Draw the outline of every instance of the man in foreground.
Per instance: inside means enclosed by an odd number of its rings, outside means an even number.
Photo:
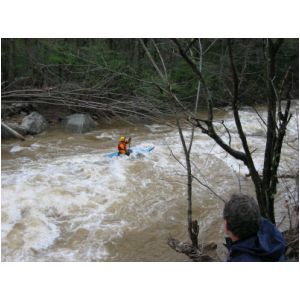
[[[228,236],[226,239],[226,246],[229,252],[229,255],[227,261],[232,262],[242,262],[285,261],[284,255],[286,244],[282,234],[278,230],[270,221],[260,216],[259,208],[254,199],[246,195],[232,195],[230,201],[225,204],[223,215],[225,232]]]

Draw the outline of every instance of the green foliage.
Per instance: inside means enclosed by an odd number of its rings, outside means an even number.
[[[13,89],[22,83],[21,87],[64,86],[71,85],[89,88],[104,88],[108,87],[119,94],[147,97],[161,101],[167,101],[165,93],[161,91],[165,86],[145,54],[144,50],[137,39],[2,39],[2,79],[3,85]],[[266,66],[262,39],[234,39],[233,44],[234,58],[238,73],[241,79],[240,91],[244,102],[260,99],[265,99],[266,83]],[[216,102],[224,103],[231,97],[229,91],[232,87],[226,39],[201,39],[203,54],[202,74]],[[198,79],[188,64],[177,54],[177,49],[169,39],[155,39],[155,43],[159,48],[164,61],[173,90],[181,100],[187,103],[194,101],[198,84]],[[296,98],[298,94],[298,70],[299,64],[298,39],[286,39],[278,55],[278,67],[276,80],[281,81],[290,65],[293,84],[292,94]],[[158,65],[162,69],[162,64],[153,44],[150,39],[143,39]],[[197,56],[199,55],[198,40],[195,40],[188,54],[199,63]],[[185,47],[191,43],[192,39],[181,39],[180,41]],[[19,78],[28,78],[21,82]]]

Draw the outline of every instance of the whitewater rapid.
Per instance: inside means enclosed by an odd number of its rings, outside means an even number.
[[[186,225],[186,182],[184,168],[176,161],[175,157],[184,163],[184,156],[177,129],[163,124],[141,124],[120,128],[101,128],[83,135],[74,135],[54,130],[38,136],[28,138],[26,142],[8,141],[2,144],[1,207],[2,220],[1,225],[2,261],[181,261],[187,258],[171,250],[166,243],[170,235],[179,239],[188,240]],[[192,151],[193,173],[225,200],[231,193],[240,191],[256,196],[250,179],[245,177],[247,170],[243,164],[230,157],[207,136],[196,130]],[[221,214],[224,203],[205,188],[195,182],[193,187],[194,217],[198,219],[200,226],[200,239],[222,243],[223,234]],[[254,111],[249,108],[241,111],[241,118],[257,168],[261,173],[263,162],[265,129]],[[279,173],[294,171],[298,170],[298,104],[295,102],[292,108],[295,115],[291,120],[286,139],[289,143],[284,145]],[[114,151],[119,135],[131,135],[133,146],[155,146],[154,150],[147,154],[109,159],[104,154]],[[280,222],[287,213],[283,200],[288,197],[287,189],[294,190],[294,180],[286,180],[284,185],[280,184],[276,202],[276,217]],[[231,112],[224,112],[221,117],[232,133],[231,144],[236,150],[242,150]],[[223,139],[229,141],[225,129],[221,124],[217,124]],[[188,138],[191,130],[184,126],[184,135]],[[283,220],[281,227],[287,226],[287,222]],[[262,111],[262,115],[266,118],[266,113]]]

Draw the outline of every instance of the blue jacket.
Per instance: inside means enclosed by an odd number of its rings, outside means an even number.
[[[262,217],[259,230],[257,234],[246,239],[233,242],[230,238],[226,238],[226,243],[225,245],[229,251],[229,257],[227,261],[232,262],[249,262],[280,261],[285,261],[284,252],[285,254],[286,243],[283,236],[273,224],[268,220]]]

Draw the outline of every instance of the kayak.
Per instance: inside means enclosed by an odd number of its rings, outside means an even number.
[[[133,147],[129,149],[132,151],[131,154],[147,153],[152,151],[154,148],[154,146],[151,146],[147,147]],[[113,153],[109,153],[104,156],[111,158],[119,156],[119,152],[111,152]],[[120,156],[124,156],[122,155],[120,155]]]

